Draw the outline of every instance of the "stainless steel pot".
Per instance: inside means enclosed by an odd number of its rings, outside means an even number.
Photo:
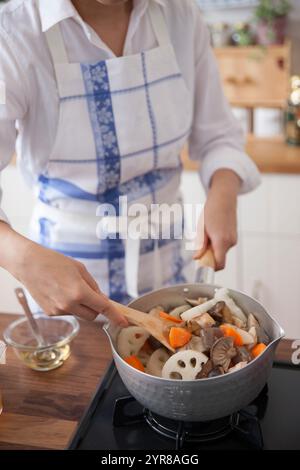
[[[226,416],[242,408],[255,399],[266,383],[270,374],[276,348],[280,340],[284,335],[284,331],[279,325],[256,300],[238,291],[230,290],[230,295],[245,312],[253,312],[271,340],[265,351],[244,368],[234,373],[211,378],[192,381],[169,380],[148,375],[137,370],[128,365],[119,355],[116,349],[116,339],[119,329],[108,325],[104,327],[110,341],[116,366],[121,377],[129,392],[142,404],[150,410],[162,416],[183,421],[206,421]],[[204,284],[185,284],[165,288],[149,293],[131,302],[131,307],[147,312],[156,305],[161,305],[167,309],[184,303],[184,298],[213,297],[216,286]]]

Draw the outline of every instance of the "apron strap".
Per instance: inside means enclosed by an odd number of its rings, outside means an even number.
[[[157,4],[154,0],[150,0],[149,9],[149,13],[153,29],[160,46],[170,45],[170,40],[169,33],[164,16],[162,10],[161,6]]]
[[[69,63],[69,61],[67,53],[62,34],[61,29],[59,24],[56,24],[47,31],[45,33],[48,45],[53,59],[54,65],[58,64]]]

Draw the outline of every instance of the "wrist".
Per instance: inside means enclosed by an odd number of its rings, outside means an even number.
[[[209,190],[209,194],[217,194],[223,197],[234,199],[236,199],[239,193],[242,183],[242,181],[238,175],[234,171],[227,169],[220,169],[215,172],[212,177],[210,186]]]
[[[30,249],[35,243],[24,237],[11,228],[12,227],[4,222],[0,222],[0,232],[1,246],[6,248],[1,250],[0,251],[0,266],[9,272],[15,277],[19,280],[22,276],[22,272],[24,268],[28,269],[28,254],[30,251]]]

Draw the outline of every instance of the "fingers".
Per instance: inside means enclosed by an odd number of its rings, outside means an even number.
[[[116,324],[124,327],[129,325],[128,324],[127,320],[119,313],[117,309],[109,300],[103,293],[94,291],[86,284],[86,290],[85,294],[82,299],[82,304],[94,311],[101,313],[107,317],[111,321]]]
[[[234,246],[237,242],[236,235],[231,234],[227,236],[223,235],[219,236],[211,237],[211,242],[216,263],[216,270],[221,270],[225,268],[226,262],[226,255],[230,248]]]
[[[101,292],[99,287],[97,283],[85,267],[84,265],[80,264],[80,272],[82,276],[85,281],[94,291],[99,293]]]
[[[208,246],[209,241],[206,231],[203,239],[201,248],[197,250],[193,257],[194,260],[200,259],[202,257],[206,250]]]
[[[86,320],[91,321],[95,320],[99,313],[83,305],[79,305],[75,307],[74,307],[72,311],[72,315],[75,315],[81,318]]]

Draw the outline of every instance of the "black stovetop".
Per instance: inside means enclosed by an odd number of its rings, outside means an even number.
[[[209,423],[201,423],[192,426],[188,424],[174,422],[150,413],[132,398],[120,378],[113,364],[111,364],[92,401],[70,444],[70,449],[95,450],[168,450],[180,449],[201,450],[228,449],[232,450],[245,449],[285,450],[292,449],[300,450],[300,368],[280,365],[274,365],[271,376],[267,385],[255,401],[243,410],[227,418]]]

